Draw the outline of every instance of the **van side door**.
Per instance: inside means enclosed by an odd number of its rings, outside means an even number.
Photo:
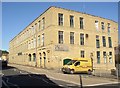
[[[74,70],[77,72],[80,72],[80,61],[78,61],[74,64],[75,68]]]

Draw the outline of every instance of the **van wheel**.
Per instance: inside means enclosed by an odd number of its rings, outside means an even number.
[[[70,74],[74,74],[74,70],[70,70]]]
[[[88,75],[91,75],[92,73],[92,71],[90,70],[88,70]]]

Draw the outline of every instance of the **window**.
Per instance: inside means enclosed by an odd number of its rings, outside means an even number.
[[[81,53],[81,57],[84,58],[84,53],[85,53],[82,49]]]
[[[29,41],[28,45],[28,49],[32,48],[29,46],[31,46],[31,42]]]
[[[108,23],[108,33],[110,33],[110,23]]]
[[[103,52],[104,63],[106,64],[107,63],[107,59],[106,52]]]
[[[59,26],[63,26],[63,14],[59,13],[58,16],[58,24]]]
[[[43,32],[42,37],[41,46],[44,46],[44,34]]]
[[[80,45],[84,45],[84,34],[80,34]]]
[[[38,24],[38,29],[40,32],[40,25],[41,21],[39,21]]]
[[[105,36],[102,36],[103,47],[106,47],[106,41]]]
[[[38,37],[38,46],[40,46],[40,34]]]
[[[58,40],[59,44],[63,44],[63,31],[59,31],[58,34],[58,39],[59,41]]]
[[[96,48],[100,48],[99,36],[97,34],[96,37]]]
[[[112,63],[112,52],[109,52],[109,62]]]
[[[36,54],[34,52],[33,57],[33,61],[36,61]]]
[[[42,29],[46,28],[45,27],[45,17],[43,17],[42,20]]]
[[[33,44],[34,42],[32,38],[31,43],[31,48],[33,48]]]
[[[95,21],[95,25],[97,31],[98,29],[98,21]]]
[[[83,19],[84,18],[80,17],[80,29],[83,29],[84,27]]]
[[[74,27],[74,16],[71,16],[70,14],[70,27]]]
[[[80,62],[76,62],[74,66],[79,66],[80,64]]]
[[[109,47],[110,48],[112,48],[112,42],[111,37],[108,37]]]
[[[31,61],[31,54],[29,54],[29,61]]]
[[[97,64],[100,64],[100,51],[97,51]]]
[[[33,43],[34,41],[33,45],[33,48],[37,47],[36,46],[36,40],[35,37]]]
[[[104,30],[104,22],[101,22],[101,29]]]
[[[35,23],[34,27],[35,29],[35,34],[37,30],[37,25],[39,24]]]
[[[70,32],[70,44],[74,44],[74,32]]]

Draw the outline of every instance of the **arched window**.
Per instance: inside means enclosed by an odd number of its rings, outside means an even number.
[[[33,53],[33,61],[36,61],[36,55],[37,54]]]
[[[31,54],[29,54],[29,61],[31,61]]]
[[[44,68],[46,68],[46,54],[47,53],[43,52],[44,64]]]
[[[43,52],[44,59],[46,59],[46,54],[47,53]]]

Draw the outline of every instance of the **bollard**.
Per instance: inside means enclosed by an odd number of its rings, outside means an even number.
[[[82,82],[82,78],[81,75],[79,75],[80,79],[80,88],[83,88]]]

